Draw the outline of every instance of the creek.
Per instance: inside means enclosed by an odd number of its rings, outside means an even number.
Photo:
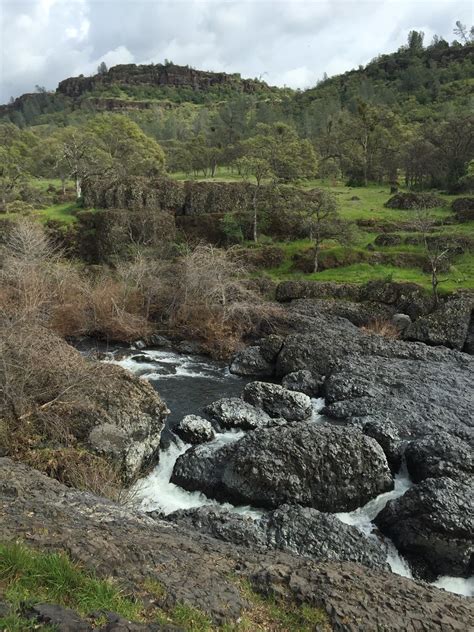
[[[222,504],[198,492],[189,492],[170,482],[171,475],[176,459],[190,447],[173,433],[173,429],[186,414],[202,414],[202,408],[220,397],[238,397],[248,380],[232,375],[229,371],[227,365],[202,356],[179,354],[170,350],[137,350],[121,347],[106,350],[105,360],[122,366],[141,378],[149,381],[167,404],[170,411],[162,437],[162,446],[158,465],[149,475],[139,481],[134,489],[143,511],[162,511],[165,515],[180,509],[187,509],[207,505],[220,506],[258,519],[263,510],[247,506],[236,507],[228,503]],[[395,476],[394,489],[371,500],[366,505],[351,512],[334,514],[343,522],[355,526],[369,538],[376,538],[375,527],[372,521],[388,501],[404,494],[412,484],[405,468]],[[454,593],[469,596],[474,596],[474,578],[446,577],[438,578],[434,585]],[[413,577],[408,564],[400,555],[392,543],[388,542],[388,562],[393,572],[406,577]],[[244,431],[228,431],[217,434],[212,444],[216,449],[224,443],[235,441],[244,435]],[[313,423],[330,422],[318,413],[324,405],[324,399],[313,399]]]

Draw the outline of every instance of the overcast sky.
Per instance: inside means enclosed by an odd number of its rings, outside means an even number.
[[[325,72],[329,75],[340,73],[368,62],[379,53],[394,51],[404,42],[410,29],[423,30],[428,44],[435,32],[452,41],[454,23],[458,19],[470,25],[472,21],[472,3],[461,0],[344,0],[69,0],[0,0],[0,103],[33,89],[36,84],[54,90],[61,79],[80,74],[93,74],[101,60],[109,66],[122,63],[158,63],[166,58],[178,64],[188,64],[196,68],[216,71],[239,72],[246,77],[260,77],[271,84],[303,88],[312,86]]]

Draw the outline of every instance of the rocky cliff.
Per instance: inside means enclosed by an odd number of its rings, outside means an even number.
[[[207,91],[216,87],[222,87],[250,94],[271,89],[263,82],[253,79],[242,79],[239,73],[230,74],[222,72],[217,73],[197,70],[188,66],[180,66],[172,64],[159,64],[141,65],[129,64],[115,66],[106,73],[88,77],[82,76],[69,78],[60,82],[58,86],[58,92],[67,96],[77,98],[88,92],[98,89],[105,89],[111,86],[147,86],[181,88],[185,87],[197,91]]]

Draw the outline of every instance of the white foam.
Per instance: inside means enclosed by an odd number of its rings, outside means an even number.
[[[474,597],[474,576],[467,578],[445,576],[438,579],[433,585],[446,591],[469,597]]]
[[[217,506],[256,518],[261,516],[262,512],[248,506],[235,507],[229,503],[222,504],[215,500],[210,499],[200,492],[190,492],[170,482],[173,469],[178,457],[191,447],[177,438],[176,443],[172,443],[170,447],[160,453],[159,464],[150,475],[136,484],[134,491],[140,502],[140,508],[144,511],[161,510],[165,515],[180,509],[189,509],[204,506]],[[240,431],[229,431],[217,435],[216,439],[207,445],[217,449],[222,446],[233,442],[243,437],[244,433]]]

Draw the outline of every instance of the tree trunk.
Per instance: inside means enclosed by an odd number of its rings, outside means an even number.
[[[61,178],[62,194],[64,196],[66,192],[66,180],[65,178]]]
[[[80,198],[82,194],[81,180],[77,175],[75,180],[76,192],[76,196],[78,200]]]
[[[254,193],[253,200],[253,208],[254,212],[253,219],[253,239],[256,244],[258,242],[257,227],[258,218],[257,207],[257,194],[258,188],[256,188]]]
[[[313,272],[316,273],[318,272],[319,264],[319,244],[315,244],[314,261],[314,267]]]

